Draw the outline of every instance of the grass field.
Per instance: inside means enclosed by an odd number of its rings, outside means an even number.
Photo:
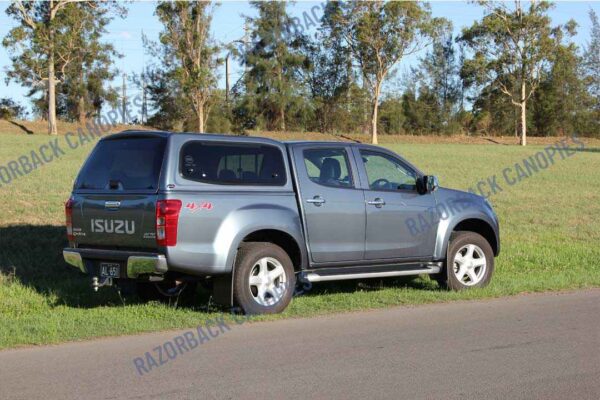
[[[529,292],[593,287],[600,286],[600,151],[597,141],[586,149],[513,186],[503,185],[502,191],[490,199],[498,213],[501,225],[502,253],[497,260],[495,276],[489,288],[458,293],[444,292],[426,277],[413,280],[392,280],[316,285],[309,294],[296,298],[284,314],[256,319],[275,319],[421,303],[493,297]],[[102,289],[96,294],[91,291],[88,279],[62,261],[61,250],[65,244],[63,205],[69,194],[73,179],[92,145],[68,152],[63,157],[0,189],[1,218],[0,225],[0,348],[51,343],[97,337],[195,326],[212,315],[207,312],[207,295],[200,292],[196,305],[174,309],[157,303],[143,304],[133,302],[123,306],[113,289]],[[542,146],[519,147],[494,144],[413,144],[387,144],[427,172],[438,175],[442,186],[466,189],[480,180],[496,174],[540,150]],[[0,166],[48,142],[49,137],[40,135],[4,134],[0,136]]]

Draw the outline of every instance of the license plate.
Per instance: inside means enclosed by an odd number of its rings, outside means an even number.
[[[100,263],[100,276],[103,277],[115,278],[119,278],[120,274],[120,264],[118,263],[108,263],[102,262],[104,263]]]

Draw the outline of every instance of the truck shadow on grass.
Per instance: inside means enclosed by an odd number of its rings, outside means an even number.
[[[406,277],[388,278],[376,278],[360,280],[349,280],[330,282],[324,282],[313,284],[311,289],[301,295],[308,297],[341,293],[353,293],[359,291],[376,291],[394,288],[407,288],[421,290],[440,290],[439,285],[434,281],[418,276],[404,276]]]
[[[71,307],[86,308],[113,306],[123,305],[115,289],[110,288],[102,288],[96,293],[92,291],[90,278],[64,262],[62,255],[62,249],[67,246],[65,228],[61,226],[47,225],[14,225],[0,228],[0,272],[5,275],[14,275],[14,279],[45,297],[52,306],[62,305]],[[389,288],[407,287],[425,290],[437,290],[436,284],[423,279],[406,278],[375,279],[360,281],[342,281],[315,284],[304,296],[316,296],[335,293],[351,293],[357,291],[379,290]],[[199,287],[192,300],[179,305],[199,311],[206,311],[210,296],[209,292]],[[134,296],[126,296],[126,304],[143,304]]]
[[[0,272],[6,275],[13,275],[20,283],[33,289],[46,298],[53,305],[62,305],[86,308],[122,304],[114,290],[106,290],[93,293],[90,284],[90,278],[82,274],[76,269],[67,265],[64,261],[62,255],[62,249],[67,246],[65,228],[61,226],[45,225],[18,225],[0,228]]]

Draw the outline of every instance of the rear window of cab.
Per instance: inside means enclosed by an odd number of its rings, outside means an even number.
[[[232,143],[197,141],[190,141],[183,146],[180,153],[180,172],[182,177],[188,180],[206,183],[228,185],[250,185],[273,186],[283,186],[286,182],[285,166],[281,149],[271,145],[248,143]]]

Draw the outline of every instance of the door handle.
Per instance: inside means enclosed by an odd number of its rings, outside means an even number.
[[[316,206],[320,206],[326,202],[323,198],[317,195],[310,199],[305,200],[307,201],[307,202],[315,205]]]
[[[380,198],[374,198],[376,199],[367,202],[367,204],[376,206],[377,208],[381,208],[382,206],[386,204],[384,200]]]

